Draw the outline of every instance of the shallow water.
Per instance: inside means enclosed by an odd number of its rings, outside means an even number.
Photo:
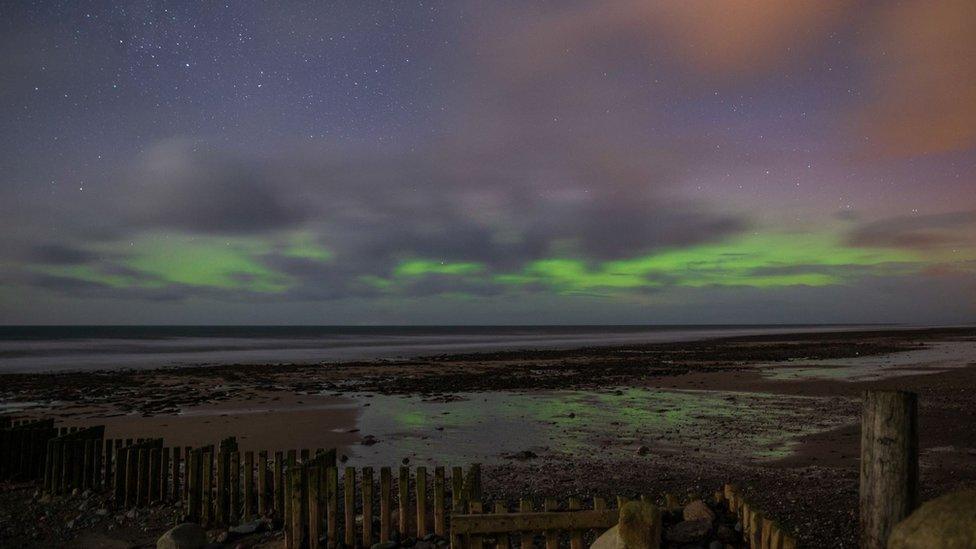
[[[859,381],[869,381],[893,377],[926,373],[931,374],[963,367],[974,362],[976,355],[976,341],[948,341],[927,344],[924,348],[892,354],[824,360],[793,360],[784,367],[783,363],[760,364],[764,377],[782,380],[802,380],[817,379]]]
[[[772,459],[788,455],[799,436],[838,427],[854,417],[835,413],[844,407],[846,399],[801,397],[751,393],[630,389],[617,394],[610,392],[563,391],[540,393],[484,393],[461,395],[465,400],[450,402],[426,402],[419,398],[374,395],[357,397],[359,403],[370,402],[370,406],[361,408],[358,425],[362,435],[374,435],[380,442],[372,446],[351,446],[350,457],[356,464],[379,465],[394,463],[407,456],[412,462],[437,463],[487,462],[504,461],[508,455],[527,450],[546,457],[601,455],[605,457],[635,457],[639,446],[646,445],[652,455],[691,453],[707,458],[733,453],[748,459]],[[812,423],[810,417],[830,418]]]

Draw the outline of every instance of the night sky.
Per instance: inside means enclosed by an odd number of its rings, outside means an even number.
[[[737,2],[528,1],[486,2],[1,2],[0,23],[0,323],[429,324],[858,322],[963,323],[976,317],[976,2],[962,1],[851,2],[758,0]]]

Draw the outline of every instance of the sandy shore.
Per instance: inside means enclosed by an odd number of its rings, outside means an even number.
[[[475,461],[484,463],[487,496],[513,499],[524,495],[627,494],[697,491],[706,494],[728,480],[739,482],[774,516],[796,530],[801,540],[813,546],[854,547],[857,470],[859,394],[869,388],[906,388],[920,393],[923,493],[928,496],[976,482],[976,328],[780,335],[572,350],[514,351],[396,361],[290,365],[231,365],[173,369],[0,375],[0,402],[7,411],[39,417],[54,417],[66,424],[105,424],[108,437],[163,436],[167,445],[200,445],[234,434],[246,450],[337,447],[352,465],[393,465],[406,456],[414,463],[458,465]]]

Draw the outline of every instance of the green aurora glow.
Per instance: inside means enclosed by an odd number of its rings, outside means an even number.
[[[392,295],[409,283],[429,276],[450,277],[477,283],[492,283],[511,289],[542,286],[558,294],[600,291],[621,294],[648,288],[731,286],[762,288],[797,286],[819,287],[844,284],[855,278],[871,275],[911,274],[950,258],[897,249],[850,247],[831,234],[770,234],[750,234],[724,242],[661,250],[632,258],[606,261],[590,261],[578,258],[555,257],[528,262],[520,269],[508,272],[495,272],[483,263],[413,258],[401,260],[386,277],[363,273],[359,278],[361,283]],[[117,268],[106,268],[106,262],[97,265],[35,266],[38,272],[121,288],[160,288],[173,285],[274,294],[286,292],[300,282],[287,273],[273,268],[267,258],[274,255],[327,264],[340,261],[331,251],[319,245],[311,232],[297,232],[283,236],[219,238],[170,234],[144,235],[123,246],[105,246],[97,250]],[[956,256],[950,259],[958,261],[969,259]],[[462,298],[463,292],[451,293]]]

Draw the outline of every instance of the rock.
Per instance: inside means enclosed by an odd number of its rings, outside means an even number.
[[[621,509],[619,523],[597,538],[589,549],[623,549],[629,547],[649,547],[653,538],[659,536],[659,532],[651,528],[660,518],[659,511],[648,503],[636,502],[629,502]]]
[[[724,544],[718,541],[713,541],[708,545],[708,549],[723,549],[724,545]]]
[[[387,542],[376,543],[371,546],[371,549],[396,549],[399,545],[398,543],[390,541]]]
[[[100,516],[105,516],[108,514],[108,510],[105,508],[101,508],[95,511],[95,515]]]
[[[253,521],[229,528],[230,533],[241,535],[249,535],[260,531],[265,525],[264,519],[258,519]]]
[[[651,451],[649,447],[644,445],[642,445],[637,448],[637,454],[642,456],[644,455],[648,455]]]
[[[669,527],[666,533],[667,540],[676,543],[691,543],[701,541],[711,532],[711,522],[707,520],[697,520],[695,521],[683,521]]]
[[[372,435],[366,435],[363,439],[360,444],[366,446],[371,446],[378,443],[380,441],[377,439]]]
[[[735,532],[732,528],[725,524],[720,524],[716,530],[716,536],[719,541],[726,543],[730,543],[734,541],[737,537]]]
[[[125,518],[130,519],[135,519],[137,516],[137,510],[135,509],[131,509],[124,514]]]
[[[695,500],[685,506],[682,512],[682,518],[686,521],[706,520],[710,523],[714,521],[716,517],[715,513],[708,506],[703,500]]]
[[[231,534],[229,531],[225,530],[219,532],[215,537],[214,542],[221,544],[225,544],[230,540]]]
[[[156,549],[199,549],[206,546],[208,542],[206,532],[203,527],[195,523],[183,523],[173,528],[166,532],[157,540]]]
[[[908,517],[894,526],[888,541],[887,549],[918,549],[936,547],[951,549],[976,547],[976,490],[963,490],[941,496],[924,504]]]
[[[508,454],[502,457],[509,459],[522,460],[528,460],[538,458],[537,454],[529,450],[524,450],[512,454]]]

